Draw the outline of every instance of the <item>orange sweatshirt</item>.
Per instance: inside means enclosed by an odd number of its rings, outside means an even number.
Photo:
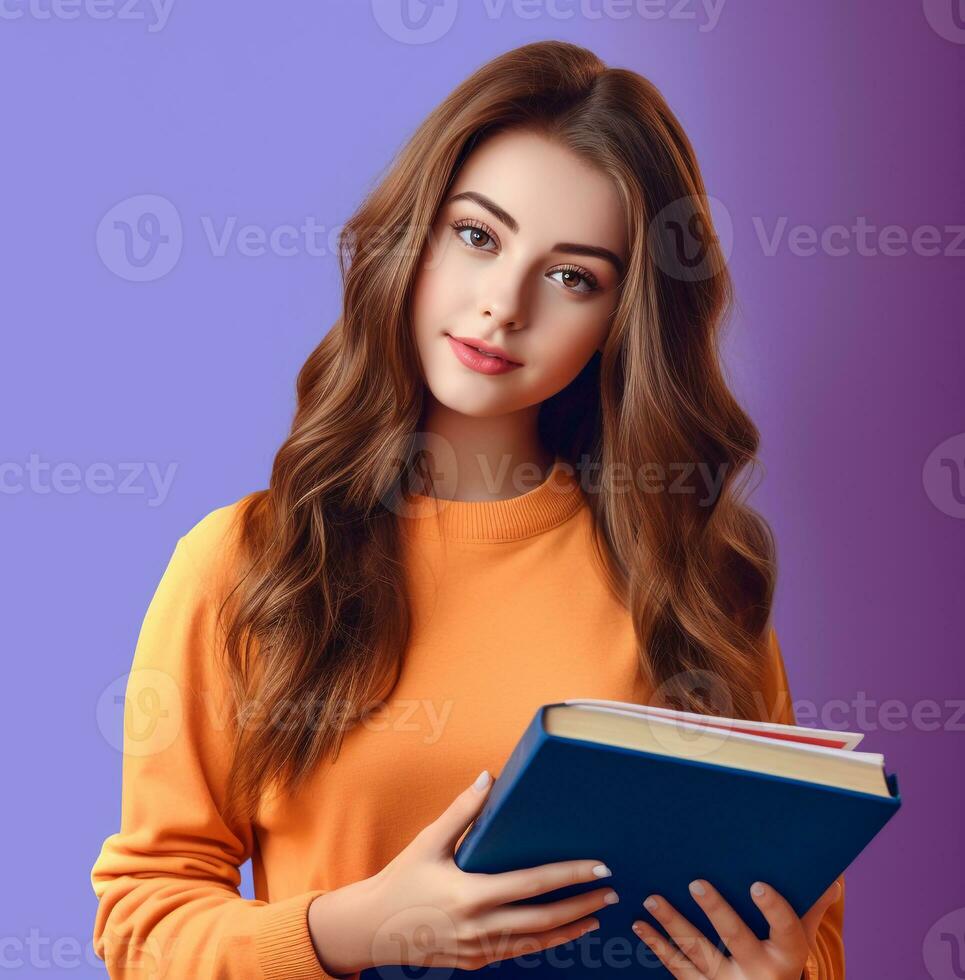
[[[582,696],[646,703],[629,616],[608,591],[591,550],[590,515],[576,478],[559,460],[545,482],[511,500],[474,502],[417,497],[408,515],[400,518],[414,624],[402,674],[383,711],[348,731],[337,762],[326,761],[296,797],[263,800],[255,821],[229,826],[221,814],[229,756],[227,684],[213,657],[216,609],[230,584],[236,547],[232,522],[241,501],[214,510],[179,539],[143,620],[127,685],[120,831],[107,836],[90,874],[97,901],[93,946],[113,977],[217,977],[229,980],[325,978],[308,933],[307,908],[315,896],[377,873],[486,768],[496,776],[537,708],[544,703]],[[808,980],[844,980],[843,893],[820,923],[817,955],[810,955],[804,975]],[[795,723],[780,649],[772,629],[768,678],[761,695],[762,718]],[[255,900],[241,898],[239,867],[251,857]]]

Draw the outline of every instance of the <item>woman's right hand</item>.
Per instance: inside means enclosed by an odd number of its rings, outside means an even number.
[[[309,926],[323,969],[334,975],[349,975],[377,965],[414,965],[476,970],[494,961],[528,954],[573,940],[600,925],[591,913],[619,899],[604,900],[615,893],[607,886],[549,903],[517,905],[511,903],[570,885],[609,876],[609,870],[598,860],[571,860],[494,874],[463,872],[454,861],[455,846],[483,806],[493,781],[490,777],[482,790],[469,785],[434,822],[423,828],[399,854],[376,875],[317,897],[309,908]]]

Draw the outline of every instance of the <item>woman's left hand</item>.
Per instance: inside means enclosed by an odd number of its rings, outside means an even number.
[[[818,925],[826,910],[840,895],[838,879],[834,881],[803,917],[799,917],[784,897],[768,884],[756,883],[751,888],[751,897],[770,925],[769,937],[761,941],[713,886],[703,878],[690,883],[691,894],[713,925],[732,956],[727,956],[660,895],[649,896],[644,905],[665,929],[672,942],[645,921],[633,922],[634,932],[646,942],[673,976],[681,980],[800,980],[810,950],[814,945]],[[757,895],[754,889],[763,886],[763,894]],[[649,901],[656,898],[656,905],[651,910]]]

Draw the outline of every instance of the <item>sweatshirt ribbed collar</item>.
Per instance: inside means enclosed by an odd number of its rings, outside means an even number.
[[[397,507],[400,522],[408,533],[418,536],[468,541],[510,541],[524,538],[547,531],[571,517],[584,502],[578,478],[571,464],[557,456],[546,480],[527,492],[508,499],[485,501],[462,501],[410,493]]]

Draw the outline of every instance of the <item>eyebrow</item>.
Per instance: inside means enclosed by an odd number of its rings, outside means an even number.
[[[603,247],[585,244],[564,242],[557,242],[551,250],[569,254],[590,256],[599,258],[609,262],[615,269],[619,276],[623,275],[623,264],[619,257],[612,251]],[[449,197],[446,203],[450,204],[460,200],[471,200],[489,212],[509,228],[514,234],[519,232],[519,224],[508,212],[486,196],[478,192],[472,191],[465,191]]]

